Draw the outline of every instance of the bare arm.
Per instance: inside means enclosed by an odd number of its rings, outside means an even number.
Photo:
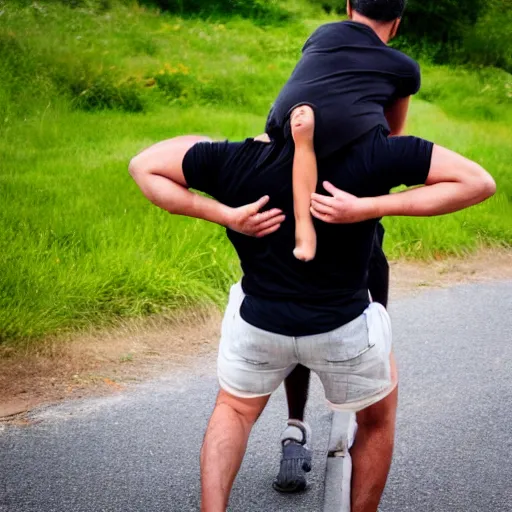
[[[400,98],[392,105],[386,109],[385,114],[386,120],[387,120],[391,130],[390,136],[397,136],[402,135],[404,131],[410,102],[410,97],[406,97],[404,98]]]
[[[218,224],[248,235],[261,237],[276,231],[284,219],[281,210],[274,209],[260,214],[259,210],[270,200],[267,195],[258,201],[240,208],[231,208],[213,199],[191,192],[188,188],[183,172],[182,162],[187,151],[196,143],[211,140],[205,137],[197,136],[182,136],[157,143],[138,154],[131,161],[129,165],[129,172],[145,196],[155,205],[173,214],[187,216],[201,219]]]
[[[402,192],[371,198],[359,198],[335,188],[332,184],[325,182],[324,186],[332,197],[315,194],[312,197],[312,215],[328,223],[352,223],[385,216],[436,216],[451,213],[478,204],[493,195],[496,190],[496,184],[491,176],[477,164],[453,152],[435,145],[432,157],[431,169],[424,187],[410,189]]]
[[[225,226],[229,223],[229,208],[216,201],[189,191],[183,173],[182,164],[184,156],[191,147],[198,142],[208,141],[208,138],[197,136],[184,136],[160,142],[141,152],[130,161],[129,172],[145,196],[155,205],[173,214],[182,215],[199,218]]]

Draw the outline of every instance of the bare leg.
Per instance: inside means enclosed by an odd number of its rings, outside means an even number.
[[[353,464],[351,496],[351,512],[377,512],[379,503],[385,487],[391,463],[394,444],[396,413],[398,397],[398,387],[386,398],[374,405],[358,413],[357,418],[358,428],[354,445],[351,451]],[[396,367],[392,355],[392,370],[396,379]]]
[[[294,252],[295,257],[302,261],[310,261],[315,258],[317,238],[312,218],[310,211],[311,205],[311,196],[316,190],[318,177],[316,157],[313,144],[314,128],[314,113],[311,107],[305,105],[296,108],[291,115],[291,129],[295,144],[295,150],[293,166],[293,186],[294,208],[296,227],[296,246]]]
[[[289,419],[304,421],[304,416],[306,404],[308,398],[308,394],[310,378],[311,373],[309,369],[301,365],[297,365],[290,375],[286,378],[284,383],[286,392],[289,415]]]
[[[202,489],[201,512],[225,512],[227,507],[232,486],[243,459],[251,429],[268,402],[269,396],[253,399],[239,399],[221,390],[218,396],[216,404],[206,432],[201,452],[201,485]]]

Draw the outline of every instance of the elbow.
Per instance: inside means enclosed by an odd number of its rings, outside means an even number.
[[[485,194],[485,199],[492,197],[496,192],[497,188],[496,183],[492,176],[488,174],[487,175],[485,182],[482,186],[483,192],[484,196]]]
[[[482,201],[488,199],[493,196],[496,192],[496,183],[491,175],[484,169],[480,168],[477,185],[478,191]]]
[[[128,166],[128,170],[129,174],[142,192],[144,196],[152,202],[155,202],[155,193],[154,188],[151,183],[151,171],[139,155],[132,158]]]
[[[493,196],[496,192],[496,183],[492,176],[484,169],[479,166],[475,173],[473,186],[475,190],[475,195],[478,196],[479,202],[484,201]]]
[[[130,175],[133,179],[137,181],[137,177],[141,175],[142,173],[142,167],[137,156],[136,156],[131,159],[129,164],[128,167],[128,171]]]

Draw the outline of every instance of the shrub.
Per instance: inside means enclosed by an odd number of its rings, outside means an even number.
[[[193,75],[187,67],[182,64],[175,66],[165,64],[164,68],[155,75],[155,81],[158,88],[170,103],[178,103],[190,106],[197,104],[218,105],[216,104],[238,106],[247,103],[247,96],[244,91],[245,87],[244,77],[227,75],[220,75],[201,77]]]
[[[330,14],[333,13],[338,14],[342,14],[346,13],[346,3],[342,0],[310,0],[310,3],[323,9],[326,13]]]
[[[479,0],[438,0],[434,1],[416,0],[410,0],[402,23],[401,32],[407,39],[414,41],[424,40],[434,43],[447,43],[461,40],[467,28],[474,25],[483,9],[483,2]]]
[[[183,65],[178,65],[176,68],[168,64],[165,64],[164,68],[155,75],[155,81],[158,88],[167,99],[171,102],[185,102],[194,96],[196,87],[196,79],[190,75],[188,68]]]
[[[77,108],[88,111],[110,109],[120,110],[128,112],[140,112],[144,110],[144,105],[138,86],[131,80],[123,81],[116,83],[113,78],[107,74],[100,74],[91,78],[83,77],[69,84],[70,91],[72,95],[72,104]]]
[[[512,5],[506,9],[502,9],[496,3],[494,9],[486,12],[478,21],[475,26],[466,31],[463,41],[454,56],[455,59],[464,63],[473,63],[482,66],[493,66],[501,68],[512,73],[512,47],[510,37],[510,33],[512,25]]]
[[[277,0],[140,0],[141,4],[153,5],[158,7],[163,10],[185,16],[195,15],[211,17],[212,16],[218,16],[222,17],[236,15],[247,18],[252,18],[256,20],[267,22],[277,22],[285,20],[290,17],[290,13],[282,8]]]

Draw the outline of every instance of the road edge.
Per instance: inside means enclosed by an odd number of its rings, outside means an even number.
[[[324,505],[323,512],[350,512],[350,499],[352,463],[349,450],[353,443],[357,426],[354,414],[335,412],[333,414],[328,448],[324,492]]]

